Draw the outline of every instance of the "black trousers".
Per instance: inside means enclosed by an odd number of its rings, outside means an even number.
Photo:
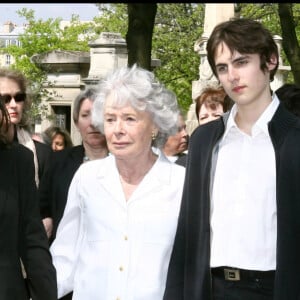
[[[273,300],[274,279],[270,278],[259,279],[257,278],[250,278],[246,280],[234,281],[226,280],[218,276],[212,275],[212,282],[213,300]]]

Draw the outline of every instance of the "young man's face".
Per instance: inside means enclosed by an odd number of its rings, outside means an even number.
[[[258,101],[269,101],[270,97],[270,75],[269,71],[261,71],[259,54],[241,54],[236,51],[232,54],[226,44],[223,43],[218,46],[215,57],[216,68],[219,80],[229,97],[240,106],[249,105],[253,103],[258,103]],[[276,65],[269,64],[267,65],[270,71]]]

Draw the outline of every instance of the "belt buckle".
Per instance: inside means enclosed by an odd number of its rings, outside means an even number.
[[[237,269],[228,269],[224,268],[224,272],[225,280],[235,281],[239,281],[240,279],[240,271]]]

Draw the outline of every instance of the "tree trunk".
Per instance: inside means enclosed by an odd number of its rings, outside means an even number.
[[[151,61],[152,39],[154,24],[157,8],[157,4],[133,3],[128,3],[128,31],[126,35],[126,39],[128,52],[128,66],[131,66],[136,63],[141,67],[146,69],[151,70]]]
[[[285,53],[290,64],[292,73],[294,78],[294,82],[300,86],[300,50],[299,45],[296,34],[295,27],[294,18],[292,9],[293,3],[278,3],[278,11],[282,33],[282,46]]]

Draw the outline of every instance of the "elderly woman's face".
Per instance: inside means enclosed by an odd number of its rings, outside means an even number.
[[[13,124],[17,124],[21,122],[24,106],[24,101],[16,101],[15,96],[16,94],[21,93],[20,88],[16,82],[8,78],[2,77],[4,78],[0,78],[0,95],[6,96],[9,95],[11,96],[11,99],[5,103],[7,109],[10,116],[10,119]]]
[[[151,148],[152,136],[152,132],[156,130],[149,113],[143,111],[139,111],[135,109],[129,104],[123,107],[117,107],[113,105],[113,100],[109,96],[104,107],[104,133],[106,137],[109,151],[118,158],[125,159],[137,159],[149,152]]]

